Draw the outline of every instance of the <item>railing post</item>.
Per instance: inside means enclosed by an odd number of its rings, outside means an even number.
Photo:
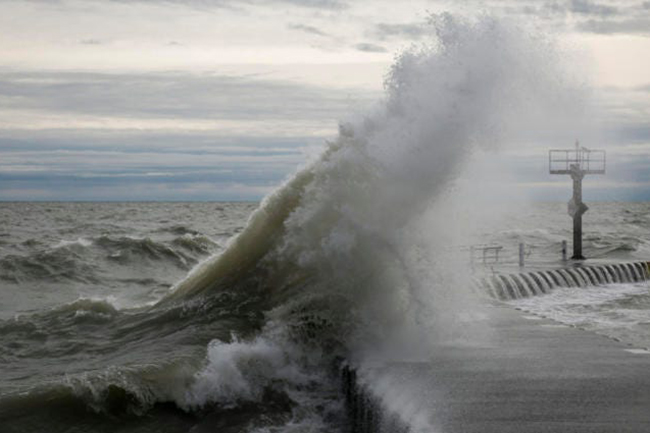
[[[562,260],[565,261],[567,260],[567,242],[568,241],[564,240],[562,242]]]
[[[524,243],[519,243],[519,265],[520,267],[524,267]]]

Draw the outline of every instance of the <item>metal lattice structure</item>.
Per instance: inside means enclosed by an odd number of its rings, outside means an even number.
[[[582,180],[586,174],[605,174],[606,168],[606,153],[602,150],[591,150],[580,146],[576,140],[575,148],[570,150],[558,149],[549,150],[549,174],[555,174],[570,175],[573,181],[573,197],[568,203],[568,213],[573,219],[573,254],[572,259],[577,260],[583,260],[582,249],[582,215],[589,209],[582,201]]]
[[[571,174],[572,167],[576,166],[585,174],[605,174],[606,168],[606,152],[603,150],[592,150],[581,147],[576,141],[576,148],[571,150],[559,149],[555,149],[549,150],[549,168],[550,174]]]

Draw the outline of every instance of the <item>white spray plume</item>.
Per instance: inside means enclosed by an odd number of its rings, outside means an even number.
[[[424,214],[451,189],[474,150],[497,149],[519,127],[518,123],[531,124],[566,103],[562,66],[556,66],[552,44],[519,28],[488,17],[468,21],[444,14],[431,16],[432,43],[407,51],[398,57],[386,80],[386,100],[371,114],[359,121],[341,126],[339,135],[319,161],[308,168],[309,180],[299,189],[299,202],[284,222],[284,235],[277,255],[318,276],[308,290],[315,296],[336,294],[337,299],[347,299],[361,318],[380,334],[407,320],[433,320],[440,332],[440,318],[459,319],[459,309],[471,302],[467,290],[467,269],[451,269],[437,240],[451,233],[460,234],[466,227],[453,221],[424,227],[421,223]]]
[[[240,373],[250,359],[268,358],[268,362],[255,361],[261,376],[276,378],[275,373],[284,371],[286,352],[274,348],[282,329],[298,330],[318,340],[336,340],[351,361],[363,365],[392,352],[403,358],[427,356],[426,340],[465,339],[473,330],[472,323],[485,323],[469,287],[468,269],[449,260],[447,245],[464,242],[475,218],[454,216],[453,210],[481,214],[471,195],[459,207],[452,192],[458,178],[474,151],[497,149],[524,125],[537,124],[550,113],[559,112],[572,96],[552,44],[520,28],[489,17],[467,20],[445,14],[431,16],[432,42],[402,53],[397,59],[386,80],[386,98],[373,112],[359,120],[341,125],[338,138],[329,144],[323,155],[267,197],[251,217],[246,228],[223,253],[204,262],[176,287],[164,303],[217,290],[252,290],[269,298],[269,323],[264,333],[272,339],[211,345],[207,369],[196,377],[196,384],[187,398],[189,406],[216,399],[255,398],[265,381]],[[452,211],[442,212],[441,206],[453,207]],[[231,370],[229,377],[218,375]]]

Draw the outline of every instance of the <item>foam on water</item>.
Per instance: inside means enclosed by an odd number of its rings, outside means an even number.
[[[586,287],[567,287],[559,288],[546,295],[514,300],[507,302],[517,308],[549,318],[565,324],[595,331],[640,347],[648,347],[650,340],[650,288],[646,282],[629,284],[625,283]]]
[[[201,407],[211,403],[234,404],[240,401],[260,401],[266,389],[274,383],[291,384],[295,386],[305,386],[315,379],[321,379],[306,374],[295,365],[290,353],[265,337],[259,337],[250,342],[234,341],[227,343],[217,340],[212,341],[208,347],[207,362],[204,368],[194,376],[194,381],[187,391],[181,403],[185,408]]]
[[[81,237],[75,240],[62,240],[60,241],[52,247],[54,249],[63,248],[71,246],[78,245],[83,247],[87,247],[91,246],[93,242],[92,240]]]

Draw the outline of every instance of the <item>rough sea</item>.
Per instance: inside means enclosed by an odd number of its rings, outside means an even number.
[[[280,345],[273,337],[283,326],[269,332],[281,309],[292,309],[292,299],[277,292],[261,293],[256,278],[229,284],[201,296],[186,294],[176,302],[168,301],[170,290],[200,262],[221,252],[244,227],[257,203],[0,203],[0,431],[7,433],[28,432],[116,431],[125,432],[246,431],[343,431],[346,423],[335,365],[336,343],[329,347],[333,352],[323,352],[325,340],[313,345],[309,338],[325,338],[328,324],[315,319],[319,308],[332,308],[333,304],[313,305],[313,298],[285,317],[301,335]],[[580,288],[560,288],[549,294],[508,302],[517,307],[572,325],[607,334],[642,347],[650,347],[650,290],[646,283]],[[585,255],[621,262],[647,258],[650,251],[650,205],[643,203],[595,203],[585,218]],[[570,236],[570,221],[562,203],[541,203],[530,208],[530,214],[517,215],[517,229],[504,228],[485,234],[484,242],[503,245],[502,264],[515,260],[518,242],[526,243],[529,263],[559,261],[560,242]]]
[[[501,266],[516,266],[519,242],[525,243],[526,262],[561,267],[560,244],[572,237],[565,203],[524,203],[516,209],[517,191],[497,188],[492,181],[508,175],[502,168],[468,170],[475,156],[494,154],[502,147],[532,140],[529,131],[552,131],[559,136],[570,121],[565,137],[575,137],[584,86],[573,81],[569,68],[544,37],[489,17],[468,20],[441,13],[430,18],[430,41],[400,54],[386,76],[386,95],[369,113],[340,124],[338,135],[324,145],[324,151],[258,203],[0,203],[0,433],[8,433],[323,432],[350,431],[338,372],[348,364],[359,370],[393,360],[420,360],[451,345],[491,338],[485,312],[492,301],[474,290],[468,252],[473,244],[502,244]],[[650,293],[645,283],[557,289],[548,294],[508,301],[514,307],[613,337],[639,348],[649,348]],[[590,209],[584,218],[584,256],[615,261],[648,260],[650,253],[650,206],[645,203],[594,203],[586,199]],[[408,425],[409,412],[396,415]]]

